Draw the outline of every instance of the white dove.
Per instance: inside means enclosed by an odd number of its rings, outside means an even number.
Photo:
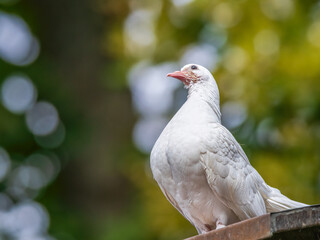
[[[221,116],[219,104],[219,91],[214,78],[206,68],[195,64],[190,64],[185,66],[179,71],[166,75],[182,81],[188,90],[188,99],[167,125],[153,147],[150,158],[152,172],[154,177],[167,199],[182,215],[194,225],[199,234],[223,227],[236,222],[268,213],[293,208],[303,207],[308,205],[291,200],[282,194],[278,190],[268,186],[259,174],[251,165],[245,153],[233,136],[221,123]]]

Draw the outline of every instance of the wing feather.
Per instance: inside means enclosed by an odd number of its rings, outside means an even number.
[[[210,187],[224,204],[233,210],[240,219],[242,220],[261,215],[266,213],[266,209],[264,200],[259,191],[260,185],[264,182],[261,177],[251,165],[244,152],[239,144],[228,130],[221,125],[215,124],[212,129],[212,132],[205,134],[207,136],[205,143],[205,147],[206,151],[201,153],[200,160],[205,171],[208,183]]]

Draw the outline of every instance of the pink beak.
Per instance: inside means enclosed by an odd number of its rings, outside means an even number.
[[[188,76],[184,75],[186,74],[180,71],[176,71],[172,73],[168,73],[167,76],[167,77],[171,77],[176,78],[180,80],[185,83],[186,83],[187,77]]]

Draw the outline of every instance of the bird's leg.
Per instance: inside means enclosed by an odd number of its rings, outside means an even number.
[[[216,230],[221,228],[225,227],[225,226],[219,218],[216,222]]]

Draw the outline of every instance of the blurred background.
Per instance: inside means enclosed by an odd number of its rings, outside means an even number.
[[[167,201],[152,178],[149,165],[149,153],[155,141],[168,121],[186,99],[187,92],[178,80],[165,78],[167,73],[179,69],[186,63],[199,63],[212,71],[220,88],[223,123],[236,137],[245,150],[252,164],[269,184],[280,189],[284,194],[296,200],[310,204],[320,203],[320,1],[276,0],[265,1],[223,0],[67,0],[46,1],[40,0],[0,0],[0,240],[53,240],[182,239],[196,234],[195,230]]]

